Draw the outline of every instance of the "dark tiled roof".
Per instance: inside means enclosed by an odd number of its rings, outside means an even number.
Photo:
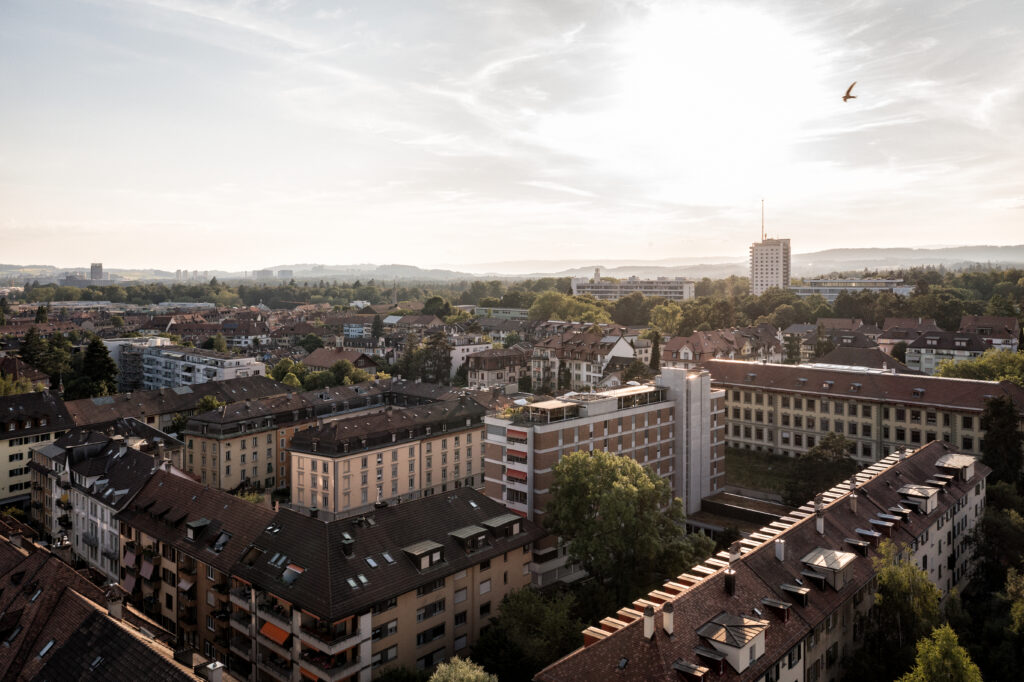
[[[21,437],[29,435],[66,430],[74,425],[69,411],[56,391],[43,391],[0,397],[0,431],[4,438]],[[9,429],[12,423],[16,426],[14,430]],[[41,420],[45,420],[45,424],[41,425]]]
[[[813,362],[817,363],[881,369],[886,368],[901,374],[919,375],[922,373],[908,367],[892,356],[877,348],[861,348],[846,346],[840,346]]]
[[[1020,333],[1020,324],[1017,318],[1011,317],[989,316],[964,316],[961,320],[959,330],[963,332],[976,332],[980,329],[988,329],[992,331],[982,335],[991,338],[1017,339]]]
[[[874,549],[868,549],[866,557],[853,553],[845,538],[857,538],[856,528],[866,526],[871,518],[900,503],[899,487],[909,482],[922,483],[943,471],[936,466],[939,460],[954,451],[948,444],[933,442],[899,462],[896,454],[857,474],[859,510],[854,514],[845,487],[830,490],[823,511],[823,533],[817,533],[814,510],[808,505],[783,520],[786,529],[762,529],[763,542],[745,551],[728,566],[735,571],[735,590],[730,594],[726,587],[725,563],[720,561],[709,576],[680,591],[678,584],[662,588],[675,613],[675,634],[669,638],[662,628],[662,613],[655,613],[654,635],[649,641],[643,637],[643,617],[622,617],[630,623],[545,668],[534,678],[540,681],[617,679],[678,681],[673,663],[709,665],[697,651],[711,648],[706,637],[718,633],[719,627],[706,627],[715,621],[733,623],[739,615],[749,617],[755,607],[761,611],[765,624],[765,651],[744,673],[737,673],[727,662],[717,680],[757,679],[791,648],[872,580]],[[809,591],[806,607],[781,587],[785,584],[797,584],[805,567],[801,560],[816,550],[847,554],[847,581],[841,589],[804,582]],[[895,542],[910,543],[988,474],[988,468],[977,462],[973,477],[965,481],[958,478],[947,485],[947,492],[939,495],[937,507],[925,517],[915,511],[893,534]],[[783,618],[774,608],[766,608],[765,600],[788,603],[789,618]],[[778,559],[771,537],[785,539],[784,559]]]
[[[471,525],[481,526],[488,520],[507,514],[507,508],[472,488],[462,487],[446,493],[386,507],[364,515],[329,521],[286,509],[281,510],[254,540],[242,560],[233,568],[236,575],[320,617],[333,620],[365,610],[377,602],[397,596],[534,541],[544,533],[538,526],[524,519],[520,520],[522,532],[509,538],[488,532],[488,546],[468,553],[449,533]],[[403,549],[424,541],[436,543],[443,548],[445,561],[426,569],[419,569]],[[302,568],[302,572],[289,586],[281,579],[290,564]],[[348,558],[343,550],[346,534],[352,539],[352,555]],[[369,556],[377,565],[373,568],[366,560]],[[277,556],[277,565],[269,564]],[[361,518],[373,519],[362,523]],[[388,561],[385,552],[394,560]]]
[[[112,396],[82,399],[67,402],[67,409],[76,425],[86,425],[109,421],[122,417],[132,417],[143,419],[148,416],[163,415],[194,410],[200,399],[208,394],[220,401],[230,403],[286,393],[292,388],[263,376],[254,376],[202,383],[189,386],[123,393]]]
[[[713,385],[739,389],[758,389],[777,390],[840,399],[846,399],[928,406],[945,406],[979,412],[983,410],[986,398],[1010,395],[1020,410],[1024,410],[1024,389],[1008,381],[996,382],[909,375],[850,371],[775,364],[750,363],[724,360],[711,360],[704,363],[705,368],[710,370]],[[825,388],[826,382],[833,382],[829,388]]]
[[[908,344],[908,348],[932,348],[946,350],[955,350],[983,352],[989,347],[979,334],[967,332],[926,332]]]
[[[346,360],[358,367],[371,366],[375,366],[373,360],[361,352],[341,349],[327,348],[317,348],[303,360],[303,364],[311,368],[330,368],[339,361]]]
[[[274,516],[273,510],[246,501],[222,491],[210,488],[168,472],[157,471],[126,508],[117,515],[118,519],[163,542],[170,543],[180,551],[214,567],[223,572],[228,572],[241,555],[243,550]],[[202,519],[208,520],[209,524],[202,528],[194,541],[187,538],[187,524]],[[213,550],[224,532],[231,536],[219,551]]]

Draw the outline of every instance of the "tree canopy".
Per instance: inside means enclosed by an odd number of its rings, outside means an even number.
[[[959,643],[957,635],[950,626],[946,624],[934,629],[930,635],[920,640],[916,645],[917,653],[914,666],[911,671],[899,678],[898,682],[934,682],[940,680],[944,682],[982,682],[982,676],[978,667],[971,659],[967,651]]]
[[[1024,353],[992,348],[986,351],[979,357],[954,363],[951,359],[940,363],[936,370],[935,376],[994,381],[1010,381],[1024,388]]]
[[[570,556],[601,584],[606,584],[617,603],[623,603],[669,576],[676,575],[706,557],[713,550],[713,541],[702,535],[689,535],[685,532],[683,507],[680,498],[672,498],[668,482],[632,459],[605,451],[578,451],[564,455],[555,466],[550,500],[544,518],[547,529],[567,541]]]
[[[1002,481],[1019,486],[1022,461],[1022,446],[1024,438],[1019,429],[1019,421],[1018,408],[1009,395],[986,399],[986,405],[981,417],[981,426],[985,433],[981,446],[983,463],[992,468],[991,481]]]
[[[479,665],[468,659],[464,659],[457,656],[439,664],[429,679],[429,682],[498,682],[498,677],[487,672]]]

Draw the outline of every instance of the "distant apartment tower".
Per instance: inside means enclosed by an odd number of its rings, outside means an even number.
[[[750,288],[751,294],[757,296],[772,288],[784,289],[789,285],[791,273],[791,255],[789,239],[771,239],[763,238],[761,242],[752,244],[750,248]]]
[[[699,511],[701,499],[713,493],[724,483],[725,391],[712,389],[708,372],[666,368],[654,384],[626,386],[599,393],[570,393],[561,397],[537,401],[484,419],[487,434],[484,446],[485,492],[490,497],[505,504],[513,512],[534,521],[542,516],[551,497],[554,465],[565,455],[575,451],[605,450],[631,458],[669,481],[673,496],[682,498],[687,514]],[[555,537],[548,537],[535,548],[533,583],[539,587],[558,582],[571,582],[583,576],[580,568],[571,564]]]
[[[257,270],[253,272],[254,278],[259,281],[266,281],[274,279],[274,271],[269,269],[263,269],[261,270]]]
[[[293,279],[294,275],[294,270],[278,270],[277,275],[278,279],[285,280],[289,280]]]
[[[92,280],[104,280],[103,267],[103,263],[91,263],[90,278]]]

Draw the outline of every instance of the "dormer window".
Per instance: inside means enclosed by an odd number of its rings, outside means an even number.
[[[207,518],[200,518],[200,519],[186,523],[186,538],[191,541],[195,541],[203,532],[210,522]]]
[[[444,546],[438,543],[430,540],[425,540],[403,548],[403,549],[419,570],[424,570],[438,564],[444,562]]]

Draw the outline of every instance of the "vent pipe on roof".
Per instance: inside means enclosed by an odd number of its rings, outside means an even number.
[[[823,513],[824,507],[822,494],[818,493],[815,497],[814,502],[816,531],[821,535],[824,535],[824,520]]]
[[[662,611],[663,615],[663,628],[667,636],[672,636],[674,632],[674,608],[672,602],[669,602],[664,604]]]
[[[786,540],[779,538],[774,541],[775,551],[775,555],[777,560],[781,562],[785,560],[785,552]]]
[[[729,596],[734,596],[736,589],[736,573],[734,569],[730,568],[725,570],[725,587],[726,591]]]

